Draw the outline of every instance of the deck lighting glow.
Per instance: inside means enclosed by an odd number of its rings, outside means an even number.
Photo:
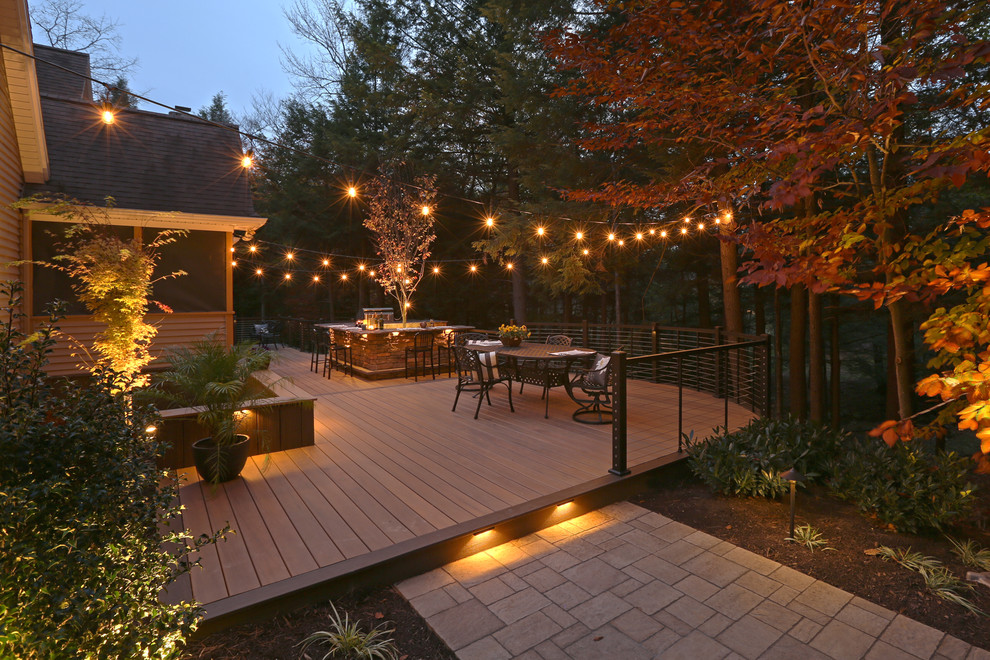
[[[486,534],[490,532],[494,532],[494,527],[490,527],[492,528],[488,528],[474,532],[473,536],[477,537]]]
[[[111,125],[115,123],[115,114],[112,110],[104,109],[101,113],[101,121],[107,125]]]
[[[570,501],[563,502],[557,505],[557,509],[559,510],[560,509],[565,508],[573,504],[573,500],[568,500]]]

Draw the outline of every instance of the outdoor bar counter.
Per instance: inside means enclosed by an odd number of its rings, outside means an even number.
[[[365,329],[361,326],[340,324],[317,324],[316,327],[333,330],[335,341],[351,345],[352,361],[355,375],[372,380],[401,377],[405,374],[406,348],[412,348],[414,333],[425,330],[430,331],[434,334],[433,360],[437,365],[438,376],[440,365],[435,344],[446,344],[453,333],[472,330],[474,326],[432,325],[425,328],[421,327],[418,321],[410,321],[405,328],[398,323],[389,323],[384,330]],[[412,372],[412,360],[410,356],[410,375]],[[447,368],[445,358],[443,363],[445,372]],[[422,366],[423,360],[421,356],[419,361]],[[426,373],[429,378],[429,371],[428,367]]]

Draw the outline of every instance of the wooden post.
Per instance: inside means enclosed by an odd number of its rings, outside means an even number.
[[[586,317],[582,321],[582,346],[586,348],[590,348],[589,337],[589,323]]]

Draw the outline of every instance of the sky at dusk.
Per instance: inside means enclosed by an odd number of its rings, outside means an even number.
[[[238,117],[250,110],[253,95],[263,88],[278,97],[288,96],[292,91],[291,84],[281,65],[279,44],[301,52],[302,44],[292,33],[282,13],[282,3],[277,0],[169,0],[165,3],[142,0],[83,0],[82,13],[93,16],[104,15],[119,22],[122,56],[139,58],[138,65],[129,80],[132,91],[165,104],[187,106],[195,111],[208,104],[215,93],[222,90],[226,95],[229,109]],[[142,103],[142,109],[158,111],[162,109]]]

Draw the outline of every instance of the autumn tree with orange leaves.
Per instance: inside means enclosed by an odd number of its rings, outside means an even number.
[[[721,237],[743,247],[747,255],[745,282],[782,287],[806,287],[813,295],[832,292],[855,296],[887,311],[893,337],[899,418],[876,429],[890,441],[919,434],[913,425],[912,393],[938,397],[945,404],[939,422],[954,414],[961,428],[974,430],[981,441],[981,469],[990,470],[990,378],[987,261],[990,209],[967,206],[964,193],[985,183],[990,160],[989,42],[982,38],[989,12],[986,3],[888,0],[872,2],[748,0],[729,2],[642,0],[619,2],[598,0],[604,19],[593,29],[555,35],[550,47],[563,66],[577,72],[573,82],[559,93],[581,97],[602,108],[607,119],[589,126],[584,148],[621,153],[645,149],[661,156],[677,153],[690,164],[683,172],[662,167],[571,194],[578,198],[648,209],[682,203],[736,210],[737,225]],[[932,314],[922,325],[926,343],[938,354],[929,366],[936,371],[915,385],[912,380],[912,312],[921,309]]]

